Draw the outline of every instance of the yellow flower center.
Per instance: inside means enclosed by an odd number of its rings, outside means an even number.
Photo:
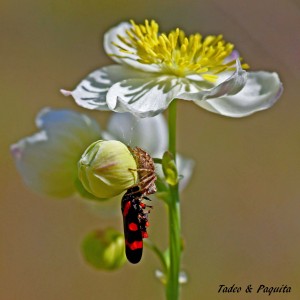
[[[162,73],[172,74],[181,77],[197,74],[207,81],[213,82],[218,78],[217,74],[224,71],[234,69],[235,60],[224,62],[224,59],[230,55],[235,45],[225,42],[222,35],[214,36],[211,35],[204,38],[199,33],[188,36],[183,31],[178,28],[168,34],[163,33],[159,35],[159,26],[153,19],[150,23],[147,19],[144,24],[137,24],[131,20],[132,27],[126,31],[126,36],[118,35],[118,39],[123,45],[113,43],[114,46],[118,47],[121,52],[138,56],[137,61],[143,64],[154,64],[159,66]],[[248,64],[243,64],[242,68],[248,68]],[[120,56],[121,57],[132,59],[132,57]]]

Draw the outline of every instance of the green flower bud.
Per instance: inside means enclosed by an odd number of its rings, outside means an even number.
[[[109,271],[117,269],[122,267],[126,261],[126,258],[124,248],[124,238],[122,234],[114,229],[110,228],[103,231],[98,230],[92,232],[86,236],[82,243],[82,252],[85,259],[88,263],[98,269]]]
[[[178,174],[175,161],[174,162],[174,158],[171,152],[167,151],[163,154],[162,162],[162,166],[166,181],[169,185],[174,186],[178,183]]]
[[[78,166],[78,176],[84,187],[88,192],[99,198],[110,198],[119,195],[137,182],[138,177],[136,169],[137,169],[136,161],[126,145],[118,141],[106,141],[100,140],[90,145],[85,151],[80,160]]]

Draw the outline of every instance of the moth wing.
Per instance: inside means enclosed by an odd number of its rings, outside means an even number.
[[[125,245],[125,250],[128,261],[134,264],[138,263],[141,259],[143,251],[143,240],[139,222],[138,213],[137,209],[133,205],[131,201],[123,198],[122,202],[123,222],[124,227]]]

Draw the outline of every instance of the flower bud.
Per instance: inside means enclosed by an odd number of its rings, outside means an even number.
[[[106,141],[100,140],[90,145],[85,151],[80,160],[78,166],[78,175],[85,189],[90,193],[99,198],[110,198],[119,195],[137,182],[138,175],[136,170],[137,168],[136,162],[126,145],[118,141]]]
[[[98,230],[92,232],[86,236],[82,243],[82,252],[85,259],[88,263],[98,269],[104,270],[108,271],[117,269],[123,266],[126,261],[125,253],[124,248],[124,238],[122,234],[114,229],[110,228],[102,231]]]

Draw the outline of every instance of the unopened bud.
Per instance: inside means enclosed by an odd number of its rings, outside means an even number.
[[[136,162],[126,145],[118,141],[106,141],[100,140],[90,145],[85,151],[80,160],[78,166],[78,175],[85,189],[90,193],[99,198],[110,198],[119,195],[137,182],[138,175],[136,170],[137,168]]]
[[[110,228],[103,230],[99,230],[92,232],[86,236],[82,243],[82,252],[85,259],[88,263],[98,269],[109,271],[117,269],[123,266],[126,261],[125,253],[124,248],[124,238],[122,234],[114,229]]]

